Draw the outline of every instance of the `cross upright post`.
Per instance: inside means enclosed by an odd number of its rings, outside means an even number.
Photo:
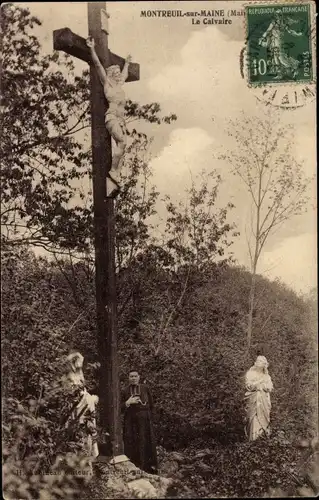
[[[114,200],[106,197],[106,175],[111,166],[112,161],[111,138],[105,127],[104,118],[106,110],[106,103],[102,87],[95,69],[91,64],[90,69],[91,95],[91,125],[93,172],[93,187],[95,234],[96,302],[97,307],[98,345],[100,357],[100,386],[101,404],[100,417],[102,428],[106,428],[110,434],[111,440],[111,455],[116,456],[122,453],[122,444],[120,422],[119,389],[117,354],[117,316],[115,270],[115,255]],[[110,57],[108,47],[108,36],[101,28],[101,10],[105,8],[105,3],[88,2],[88,21],[89,35],[93,37],[95,41],[97,53],[104,67],[108,67],[110,63]]]
[[[95,243],[95,272],[98,344],[99,354],[101,364],[99,386],[100,406],[100,423],[103,431],[111,434],[107,449],[103,452],[108,456],[117,456],[123,454],[123,449],[120,416],[120,402],[117,351],[117,312],[116,289],[115,260],[115,228],[114,199],[106,196],[106,178],[112,163],[111,138],[105,126],[105,114],[107,106],[102,87],[92,61],[85,39],[76,35],[68,28],[54,31],[54,49],[62,50],[83,60],[90,64],[91,108],[91,118],[92,122],[91,133],[92,138],[93,184],[94,233]],[[106,2],[88,2],[88,25],[89,35],[95,39],[95,48],[102,64],[106,68],[112,64],[119,64],[122,70],[125,60],[109,51],[108,44],[108,32],[106,6]],[[133,62],[129,67],[129,76],[127,81],[134,81],[139,79],[139,65]]]

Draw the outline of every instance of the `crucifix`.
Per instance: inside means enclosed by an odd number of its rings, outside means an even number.
[[[61,50],[90,64],[91,133],[92,137],[94,233],[95,245],[95,269],[98,345],[101,366],[99,385],[100,407],[100,423],[104,433],[108,433],[110,437],[107,449],[102,453],[109,456],[117,456],[122,454],[123,450],[120,417],[120,404],[118,370],[117,353],[117,318],[116,295],[115,255],[114,198],[108,195],[106,182],[112,163],[111,136],[105,125],[105,116],[108,106],[100,79],[92,58],[92,52],[85,39],[75,34],[67,28],[57,30],[53,32],[54,50]],[[108,49],[108,40],[109,28],[105,2],[88,2],[88,23],[89,37],[93,38],[96,54],[105,70],[112,65],[117,65],[122,69],[125,65],[125,59],[113,53]],[[127,63],[128,68],[126,81],[139,81],[139,65],[135,63]]]

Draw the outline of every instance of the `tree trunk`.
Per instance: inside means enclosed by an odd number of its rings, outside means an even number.
[[[253,271],[251,280],[251,284],[249,298],[249,310],[248,314],[247,335],[247,353],[248,355],[251,347],[252,332],[253,326],[253,319],[254,305],[255,299],[256,277],[256,267]]]
[[[254,255],[251,262],[252,266],[252,271],[251,284],[249,296],[249,310],[248,314],[247,335],[247,356],[249,355],[251,344],[253,324],[253,318],[255,299],[256,279],[256,275],[257,267],[260,251],[260,221],[262,201],[261,202],[262,182],[262,172],[260,172],[258,183],[258,197],[256,205],[256,221],[255,244]]]

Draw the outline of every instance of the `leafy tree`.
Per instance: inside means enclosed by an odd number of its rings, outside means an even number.
[[[213,171],[209,176],[202,175],[195,179],[192,186],[187,192],[188,203],[185,207],[180,203],[177,207],[166,197],[167,220],[163,237],[149,239],[146,247],[141,246],[131,263],[119,276],[120,286],[120,310],[121,314],[126,310],[121,322],[120,335],[124,328],[126,336],[135,339],[152,338],[152,350],[156,357],[162,349],[167,349],[170,336],[170,328],[175,319],[185,313],[183,309],[185,298],[203,278],[206,267],[210,271],[214,266],[224,264],[231,261],[231,256],[224,256],[225,249],[232,245],[231,237],[237,234],[232,225],[227,222],[228,211],[233,207],[230,203],[220,210],[216,209],[216,201],[221,178]],[[152,322],[146,319],[152,310]]]
[[[148,164],[149,149],[151,141],[145,136],[139,137],[134,132],[134,138],[131,144],[127,149],[125,160],[125,172],[121,176],[121,184],[123,187],[117,198],[116,205],[116,240],[115,244],[116,248],[116,266],[118,271],[129,267],[132,261],[138,253],[144,251],[154,238],[151,235],[154,227],[150,222],[151,217],[156,214],[155,205],[159,194],[156,190],[154,186],[150,185],[151,173]]]
[[[225,250],[231,246],[230,236],[234,237],[240,234],[235,230],[235,226],[227,221],[229,211],[235,207],[231,202],[221,209],[216,209],[216,202],[222,177],[215,171],[211,171],[208,175],[203,171],[192,183],[191,188],[186,191],[187,201],[184,206],[181,201],[177,207],[167,197],[167,209],[168,213],[165,230],[166,240],[165,244],[174,258],[177,267],[193,263],[199,270],[208,262],[221,261],[225,254]],[[223,259],[229,262],[231,254]]]
[[[253,117],[243,115],[239,119],[230,121],[229,135],[234,139],[234,146],[230,151],[220,156],[232,167],[233,174],[238,177],[245,187],[251,204],[251,216],[249,234],[247,239],[251,269],[251,280],[247,329],[247,349],[250,350],[253,327],[253,319],[255,307],[256,280],[258,263],[262,252],[270,236],[280,229],[285,223],[293,217],[301,214],[307,210],[309,198],[308,189],[311,179],[306,177],[302,163],[298,162],[291,154],[291,147],[294,139],[293,126],[280,124],[280,115],[272,109]]]
[[[57,51],[47,56],[42,54],[40,42],[33,33],[34,26],[42,23],[30,14],[29,10],[13,4],[6,4],[2,10],[2,46],[4,71],[2,81],[2,116],[3,138],[1,145],[2,169],[1,175],[2,189],[1,221],[3,241],[13,244],[25,243],[51,250],[75,249],[79,251],[90,251],[92,238],[92,198],[78,187],[82,184],[88,189],[91,173],[91,151],[86,132],[90,125],[89,92],[89,71],[84,71],[80,77],[75,74],[72,58]],[[128,124],[140,119],[153,123],[169,123],[177,117],[172,114],[161,118],[159,104],[154,103],[143,105],[128,101],[126,107]],[[142,135],[131,129],[132,139],[136,146],[138,140],[142,141]]]
[[[51,244],[63,246],[72,244],[72,235],[78,235],[80,245],[84,243],[90,226],[87,222],[89,211],[75,204],[72,208],[66,206],[74,197],[73,181],[78,181],[88,174],[90,156],[73,134],[81,128],[88,112],[88,98],[87,73],[81,78],[74,76],[72,59],[58,53],[42,56],[40,42],[32,32],[35,25],[41,25],[40,21],[30,14],[29,10],[8,3],[2,10],[3,54],[2,107],[3,140],[1,145],[2,167],[2,208],[1,219],[4,241],[9,240],[13,243],[26,243],[49,248]],[[66,69],[68,73],[67,78],[61,69]],[[68,233],[69,243],[65,240]]]

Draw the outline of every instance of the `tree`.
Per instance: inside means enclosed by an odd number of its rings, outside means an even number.
[[[211,277],[212,270],[218,265],[223,265],[232,261],[231,255],[225,255],[226,251],[232,244],[231,238],[237,235],[235,227],[227,221],[229,211],[234,207],[230,202],[224,207],[217,209],[216,205],[221,179],[219,175],[214,171],[207,175],[203,173],[193,180],[190,189],[186,190],[187,202],[176,205],[166,196],[167,220],[162,241],[151,241],[150,245],[139,254],[137,260],[131,268],[132,298],[134,302],[132,313],[139,321],[139,327],[140,333],[147,330],[147,336],[152,339],[152,349],[156,357],[165,349],[168,359],[171,354],[170,350],[172,345],[171,328],[176,319],[185,314],[184,307],[186,296],[192,292],[207,276]],[[152,322],[147,322],[143,325],[143,313],[148,309],[152,309]],[[143,300],[147,289],[147,305]],[[134,322],[136,332],[138,325]]]
[[[50,251],[91,251],[93,238],[92,199],[89,189],[91,172],[91,156],[90,139],[86,133],[90,128],[89,77],[88,71],[84,71],[80,77],[75,74],[72,59],[63,53],[55,52],[49,55],[42,55],[40,42],[33,33],[33,27],[42,23],[26,9],[12,4],[6,4],[2,9],[2,48],[4,72],[2,76],[2,140],[1,145],[2,169],[1,173],[2,193],[1,219],[2,241],[15,245],[26,244],[42,247]],[[143,120],[156,124],[169,123],[177,117],[172,115],[161,117],[159,103],[141,105],[128,100],[126,107],[127,121]],[[133,129],[131,133],[131,142],[142,141],[144,137]],[[138,147],[134,151],[138,156]]]
[[[212,171],[208,174],[202,172],[192,183],[190,188],[186,191],[187,201],[184,205],[181,201],[176,207],[168,197],[166,207],[168,213],[165,230],[166,240],[165,245],[173,257],[177,267],[193,264],[197,269],[201,269],[209,262],[217,262],[223,259],[228,262],[232,253],[225,258],[225,250],[231,246],[233,241],[229,241],[229,236],[236,237],[239,233],[235,230],[235,226],[227,221],[229,211],[235,207],[232,203],[228,203],[221,209],[216,209],[216,202],[218,195],[221,181],[221,177],[216,171]]]
[[[155,206],[159,194],[150,181],[151,177],[151,173],[148,163],[149,149],[151,141],[145,136],[138,136],[132,135],[132,142],[127,149],[125,160],[125,171],[121,175],[121,185],[123,186],[116,201],[116,226],[117,230],[115,238],[116,240],[116,266],[118,273],[124,268],[128,268],[138,252],[143,252],[153,239],[151,233],[154,226],[150,224],[150,218],[156,213]]]
[[[2,81],[2,115],[3,137],[1,147],[2,167],[2,202],[1,219],[3,240],[17,245],[22,242],[47,248],[58,241],[62,248],[66,243],[64,234],[69,234],[69,244],[73,243],[71,235],[81,234],[79,244],[83,244],[88,234],[88,226],[86,219],[89,215],[89,211],[74,204],[72,208],[66,206],[74,197],[74,180],[78,181],[88,174],[90,155],[73,135],[82,128],[88,112],[88,98],[87,71],[81,79],[73,74],[73,62],[62,54],[55,53],[47,56],[42,56],[40,43],[32,32],[34,26],[42,24],[26,9],[8,4],[2,8],[2,47],[4,71]],[[62,67],[68,71],[68,78],[62,73]]]
[[[294,131],[292,126],[280,124],[280,113],[271,109],[257,116],[251,117],[244,114],[240,119],[230,122],[229,136],[233,137],[235,143],[233,149],[221,157],[232,167],[232,173],[241,180],[247,191],[251,204],[250,234],[247,240],[251,267],[251,277],[247,329],[247,347],[248,353],[251,345],[255,304],[256,278],[258,264],[261,254],[270,236],[292,217],[299,215],[306,211],[309,198],[307,192],[311,179],[305,176],[302,163],[298,162],[291,154],[291,147],[293,143]]]

